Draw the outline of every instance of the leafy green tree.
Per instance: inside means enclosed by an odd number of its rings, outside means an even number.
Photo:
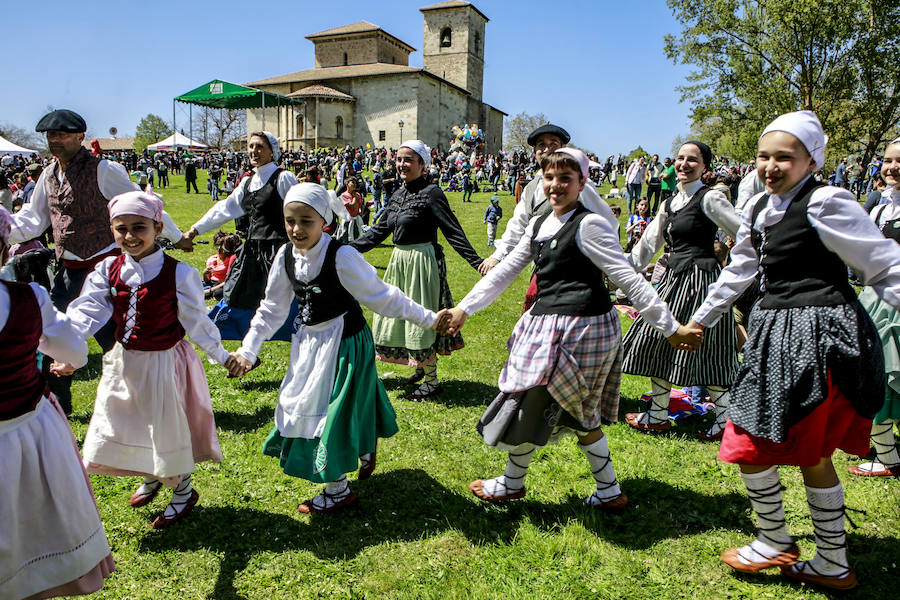
[[[680,89],[683,101],[692,103],[692,132],[701,131],[716,152],[746,161],[755,155],[756,136],[768,122],[780,113],[804,109],[816,112],[830,138],[830,161],[835,161],[842,153],[862,149],[868,157],[900,126],[900,63],[895,59],[900,48],[900,4],[881,0],[666,0],[682,28],[681,34],[665,36],[665,51],[671,60],[697,68]]]
[[[639,145],[634,149],[630,152],[628,154],[625,158],[627,163],[637,158],[650,154]]]
[[[171,134],[172,130],[160,115],[148,114],[137,124],[135,140],[133,145],[135,152],[141,153],[149,145],[155,143]]]

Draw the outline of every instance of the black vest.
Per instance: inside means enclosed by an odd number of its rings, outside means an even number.
[[[576,236],[580,222],[590,212],[579,202],[572,216],[553,237],[542,242],[531,241],[532,252],[535,257],[537,288],[536,300],[531,310],[533,315],[555,314],[574,316],[594,316],[607,313],[612,308],[608,291],[603,282],[603,272],[577,247]],[[549,214],[545,214],[536,220],[533,231],[536,236]]]
[[[886,238],[891,239],[900,244],[900,219],[889,220],[880,225],[877,224],[887,206],[888,205],[882,205],[877,209],[878,211],[875,220],[876,225],[878,225],[881,231]]]
[[[331,240],[327,249],[325,258],[319,275],[307,283],[301,283],[296,279],[292,244],[286,244],[284,253],[286,273],[298,300],[299,318],[303,325],[315,325],[335,318],[344,313],[344,326],[341,339],[348,338],[358,333],[366,323],[359,303],[340,283],[336,268],[336,252],[343,245],[335,240]]]
[[[830,306],[848,303],[856,300],[856,295],[849,283],[847,267],[841,259],[824,245],[809,220],[807,214],[809,200],[816,189],[822,185],[810,177],[788,206],[781,221],[760,232],[755,227],[756,220],[768,201],[770,194],[765,194],[757,201],[751,216],[751,241],[759,259],[759,268],[762,275],[760,308],[787,308],[809,306]]]
[[[714,243],[718,225],[703,213],[702,205],[703,199],[709,189],[705,186],[696,191],[687,204],[676,212],[672,212],[667,203],[666,214],[666,221],[663,232],[665,240],[671,249],[667,267],[674,274],[690,269],[695,264],[702,270],[709,272],[717,270],[720,266],[715,255]]]
[[[283,200],[280,196],[277,187],[278,176],[283,169],[277,168],[261,188],[253,192],[248,191],[251,177],[248,177],[244,186],[244,193],[241,204],[245,214],[249,219],[249,225],[247,233],[247,239],[283,240],[287,239],[283,213]]]

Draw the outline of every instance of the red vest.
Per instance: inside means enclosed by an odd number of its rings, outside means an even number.
[[[132,289],[123,282],[120,275],[126,257],[124,254],[113,260],[109,270],[109,279],[113,308],[112,318],[116,325],[115,337],[126,349],[144,351],[159,351],[171,348],[185,336],[185,331],[178,320],[178,311],[176,291],[176,269],[179,262],[165,254],[160,275],[136,288],[136,309],[134,321],[127,319]],[[124,339],[127,327],[131,327],[128,338]]]
[[[100,159],[92,156],[90,152],[82,147],[67,167],[62,185],[57,178],[58,162],[54,161],[44,177],[45,187],[57,258],[61,257],[64,250],[68,250],[82,259],[87,259],[115,242],[111,232],[107,200],[102,194],[98,186],[97,171]]]
[[[9,316],[6,324],[0,333],[0,348],[2,352],[0,362],[0,420],[8,420],[22,415],[34,409],[46,390],[46,382],[37,366],[36,353],[43,326],[40,309],[33,291],[26,283],[3,282],[9,292],[10,302]]]

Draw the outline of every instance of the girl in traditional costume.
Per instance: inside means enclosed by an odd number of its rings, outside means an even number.
[[[267,282],[266,293],[240,349],[232,355],[237,364],[231,373],[240,377],[252,368],[263,342],[273,334],[284,320],[292,298],[298,300],[300,324],[292,338],[290,364],[281,386],[275,417],[275,427],[264,445],[264,453],[278,458],[285,474],[324,484],[324,491],[297,507],[303,513],[335,511],[354,502],[358,497],[350,490],[346,474],[359,468],[359,479],[366,479],[375,468],[377,439],[392,436],[398,431],[395,414],[375,367],[375,348],[371,332],[363,316],[359,303],[386,317],[405,319],[424,329],[434,327],[437,315],[409,299],[398,288],[384,283],[359,252],[334,240],[322,230],[331,217],[328,194],[320,184],[302,183],[290,189],[284,200],[284,221],[290,241],[278,250]]]
[[[615,227],[605,218],[589,211],[577,200],[588,176],[588,159],[579,149],[561,148],[541,159],[544,192],[553,207],[551,213],[533,218],[512,252],[477,283],[457,308],[451,309],[450,331],[456,331],[469,315],[490,305],[529,263],[535,261],[537,289],[535,302],[520,318],[508,342],[510,356],[499,377],[500,393],[486,410],[477,427],[488,445],[510,452],[506,472],[497,478],[473,481],[469,489],[481,499],[497,503],[525,496],[524,477],[535,450],[567,432],[576,434],[598,487],[584,503],[604,510],[622,510],[628,501],[618,485],[601,420],[616,421],[621,377],[622,340],[618,314],[610,302],[608,290],[602,284],[605,275],[626,292],[647,321],[674,345],[689,351],[700,342],[676,321],[646,280],[633,269],[622,252]]]
[[[882,345],[875,327],[847,280],[848,266],[889,305],[900,308],[900,244],[885,238],[849,191],[818,183],[811,174],[823,165],[826,139],[819,121],[813,112],[803,111],[778,116],[764,131],[758,142],[757,171],[767,190],[747,202],[730,262],[692,318],[694,323],[711,328],[722,315],[729,319],[731,303],[759,277],[760,297],[751,311],[742,365],[731,388],[727,423],[719,454],[721,460],[738,464],[759,522],[758,537],[748,545],[724,551],[721,560],[739,572],[753,572],[778,566],[786,577],[842,590],[856,585],[856,576],[846,558],[844,494],[830,458],[835,449],[862,456],[868,452],[872,419],[884,403],[885,373]],[[786,530],[778,465],[795,465],[801,468],[818,550],[812,560],[798,562],[799,548]]]
[[[142,475],[145,479],[130,498],[132,508],[150,504],[163,485],[175,490],[166,510],[153,521],[153,528],[164,528],[187,516],[200,496],[190,483],[195,462],[222,461],[204,367],[185,333],[216,362],[223,365],[231,358],[221,343],[219,332],[207,316],[199,271],[166,255],[154,242],[161,228],[162,201],[149,191],[131,192],[114,197],[108,204],[113,234],[124,254],[103,260],[87,278],[80,296],[68,307],[67,314],[86,339],[112,318],[116,326],[114,347],[105,354],[94,410],[82,450],[88,472],[124,476]]]
[[[71,429],[59,404],[50,396],[36,359],[37,350],[60,361],[81,366],[87,362],[88,345],[75,331],[67,317],[55,309],[46,291],[38,285],[3,281],[0,285],[0,471],[3,483],[0,492],[0,597],[14,600],[87,594],[97,591],[115,567],[87,475],[82,465]],[[12,220],[7,211],[0,206],[0,252],[5,257]]]

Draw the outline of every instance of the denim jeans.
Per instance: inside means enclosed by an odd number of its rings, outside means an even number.
[[[628,210],[629,214],[633,214],[633,208],[640,200],[642,185],[641,183],[627,183],[628,197]]]

